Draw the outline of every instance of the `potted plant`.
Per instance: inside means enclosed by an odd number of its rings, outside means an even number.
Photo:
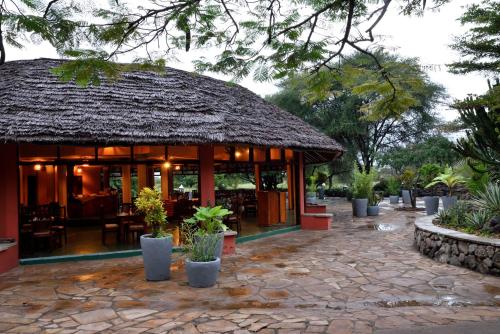
[[[355,164],[353,175],[353,179],[352,190],[353,198],[352,202],[353,210],[353,215],[357,217],[367,217],[368,198],[373,191],[374,172],[367,173],[364,168],[360,171]]]
[[[378,216],[379,214],[379,204],[383,198],[384,197],[380,194],[376,192],[372,192],[369,197],[368,200],[367,215],[370,216]]]
[[[440,183],[445,185],[448,189],[447,196],[442,196],[441,199],[443,204],[443,208],[446,210],[456,204],[457,200],[457,196],[453,196],[452,193],[453,189],[460,184],[465,183],[463,177],[454,172],[451,167],[447,167],[444,172],[433,179],[433,181],[426,185],[425,188],[428,188]]]
[[[308,182],[306,188],[307,191],[306,196],[306,203],[311,204],[316,204],[317,202],[317,181],[315,176],[311,175],[308,179]]]
[[[394,177],[390,177],[387,181],[387,191],[389,195],[389,200],[390,204],[398,204],[399,202],[400,184],[398,180]]]
[[[416,208],[416,188],[418,180],[417,174],[414,169],[410,168],[406,168],[400,177],[401,184],[403,188],[402,192],[403,202],[405,204],[410,204],[414,208]]]
[[[138,212],[144,214],[144,221],[149,226],[151,233],[140,236],[140,243],[142,251],[146,279],[151,281],[166,280],[170,278],[170,270],[172,247],[172,236],[165,231],[165,226],[167,222],[167,216],[163,204],[161,194],[158,190],[145,187],[141,190],[139,195],[135,202]]]
[[[220,258],[215,255],[220,239],[217,234],[206,234],[200,233],[200,229],[190,223],[184,222],[182,225],[182,231],[184,239],[183,244],[183,250],[187,253],[187,257],[185,261],[185,265],[189,286],[197,288],[205,288],[215,285],[219,275],[220,265]]]
[[[214,255],[219,258],[222,257],[224,234],[228,227],[222,222],[225,216],[232,214],[233,212],[220,206],[211,207],[209,206],[206,207],[195,207],[196,212],[191,218],[183,220],[185,223],[197,228],[194,237],[194,242],[201,240],[204,235],[216,235],[218,242],[217,242]]]

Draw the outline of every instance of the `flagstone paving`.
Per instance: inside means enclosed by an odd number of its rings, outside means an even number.
[[[388,204],[384,204],[379,217],[352,220],[348,202],[336,201],[328,207],[335,214],[333,230],[315,232],[299,231],[239,245],[235,256],[225,257],[217,286],[209,289],[195,289],[188,287],[181,259],[176,258],[170,281],[148,282],[144,280],[141,257],[124,259],[23,266],[0,276],[0,333],[231,333],[367,333],[445,325],[465,326],[500,323],[500,278],[480,274],[466,269],[438,263],[419,254],[413,247],[413,222],[420,213],[395,211]]]

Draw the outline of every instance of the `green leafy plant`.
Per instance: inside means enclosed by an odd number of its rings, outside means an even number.
[[[401,184],[404,189],[412,189],[416,187],[418,179],[417,173],[416,173],[415,169],[408,167],[403,171],[403,172],[400,177]]]
[[[206,234],[200,235],[198,226],[197,226],[185,221],[181,224],[181,228],[183,239],[182,250],[192,262],[208,262],[216,260],[216,250],[219,240],[219,236],[216,234]]]
[[[316,193],[317,189],[317,177],[314,175],[312,175],[308,177],[308,183],[307,181],[306,189],[308,193]]]
[[[159,238],[164,237],[168,235],[165,231],[165,226],[167,222],[167,214],[164,208],[162,199],[161,194],[158,190],[146,187],[141,190],[138,197],[135,201],[135,203],[137,210],[145,215],[144,221],[151,227],[151,236],[154,238]]]
[[[470,203],[466,201],[458,201],[457,204],[446,210],[441,210],[438,214],[438,219],[440,224],[452,227],[464,228],[468,226],[466,222],[466,218],[470,213],[472,208]]]
[[[400,192],[400,189],[401,185],[399,181],[395,177],[391,177],[387,179],[386,185],[386,189],[389,194],[390,195],[394,196],[398,196]]]
[[[466,226],[473,230],[481,230],[485,225],[487,223],[491,220],[492,216],[492,215],[489,211],[485,210],[476,210],[478,211],[473,211],[467,214],[466,214],[465,218]]]
[[[430,163],[426,163],[419,168],[418,173],[421,179],[421,180],[424,184],[428,184],[432,182],[434,178],[435,178],[442,172],[442,168],[438,164]]]
[[[466,183],[463,177],[454,172],[452,168],[451,167],[447,167],[444,172],[433,179],[430,183],[425,186],[425,188],[428,188],[440,183],[445,185],[448,189],[448,196],[452,196],[452,190],[460,184]]]
[[[372,193],[373,193],[374,181],[376,177],[376,173],[373,169],[367,173],[363,167],[361,171],[355,165],[353,173],[353,181],[352,188],[353,198],[360,199],[369,198]]]
[[[231,211],[220,206],[216,206],[212,207],[206,206],[208,207],[195,207],[196,212],[192,217],[184,220],[185,223],[193,226],[197,226],[196,233],[199,235],[216,234],[227,230],[227,226],[223,222],[224,217],[233,213]]]
[[[493,216],[500,216],[500,185],[497,183],[490,183],[484,191],[479,191],[476,196],[473,197],[472,202],[478,209],[487,211]]]
[[[374,192],[376,191],[372,192],[368,198],[368,205],[371,206],[378,206],[383,199],[383,194],[379,192]]]

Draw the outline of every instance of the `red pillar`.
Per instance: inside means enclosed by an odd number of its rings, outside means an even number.
[[[305,212],[305,196],[304,175],[304,165],[303,152],[299,152],[298,155],[298,177],[299,185],[298,189],[299,191],[298,195],[300,200],[300,204],[299,211],[300,215],[303,215]]]
[[[215,190],[214,167],[214,151],[213,146],[203,145],[199,146],[200,176],[200,198],[202,206],[211,205],[215,205]]]
[[[0,144],[0,155],[2,159],[0,166],[0,237],[13,238],[19,243],[18,226],[18,177],[17,154],[17,148],[15,144]],[[0,273],[4,272],[18,265],[18,244],[4,251],[0,251]]]

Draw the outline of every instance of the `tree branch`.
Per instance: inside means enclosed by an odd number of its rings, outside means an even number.
[[[51,0],[47,5],[47,6],[44,13],[43,18],[46,19],[49,12],[52,6],[59,1],[61,0]]]

